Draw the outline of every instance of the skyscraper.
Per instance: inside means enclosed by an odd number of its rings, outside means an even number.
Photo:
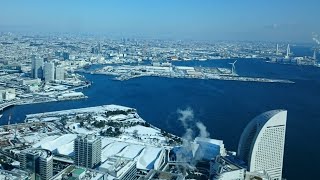
[[[56,65],[55,74],[55,79],[58,80],[64,80],[65,76],[65,70],[63,65],[58,65],[57,67]]]
[[[33,179],[39,179],[36,177],[40,176],[41,180],[49,180],[53,175],[53,157],[51,151],[43,149],[26,149],[22,151],[21,151],[19,155],[20,167],[21,169],[26,170],[32,172]]]
[[[101,138],[93,135],[89,135],[85,136],[80,135],[75,139],[74,146],[74,153],[75,153],[74,157],[74,161],[75,165],[90,168],[92,168],[99,164],[101,160]]]
[[[250,172],[265,171],[270,176],[272,180],[282,180],[282,171],[284,151],[285,137],[287,114],[287,110],[272,110],[264,113],[256,117],[247,125],[242,134],[240,140],[238,148],[238,156],[243,160],[248,163],[248,169]]]
[[[38,57],[35,57],[35,55],[32,59],[32,66],[31,70],[32,68],[31,74],[33,78],[38,78],[42,79],[43,77],[43,66],[44,62],[42,58]]]
[[[44,65],[44,78],[46,82],[54,81],[54,77],[55,73],[54,63],[50,62],[46,62]]]

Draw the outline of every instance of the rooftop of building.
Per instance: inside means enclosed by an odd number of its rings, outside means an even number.
[[[51,151],[50,151],[46,149],[34,148],[29,148],[31,149],[26,149],[21,152],[26,153],[41,157],[42,158],[47,158],[51,156],[52,156],[52,155]]]
[[[27,172],[17,169],[13,169],[12,171],[2,170],[0,168],[0,179],[16,180],[27,179],[29,178],[29,174]]]
[[[53,177],[52,176],[52,180],[63,180],[61,179],[73,180],[77,179],[78,180],[96,180],[100,179],[105,176],[105,174],[99,171],[76,166],[74,165],[70,165],[61,171]]]
[[[81,168],[77,168],[73,170],[72,173],[78,175],[79,176],[87,170]]]
[[[127,158],[118,157],[116,156],[112,156],[114,157],[109,157],[99,168],[99,170],[107,172],[110,175],[116,178],[120,177],[125,173],[133,166],[135,166],[136,163],[133,161]]]
[[[182,180],[185,178],[180,174],[176,174],[162,171],[152,170],[144,177],[139,178],[139,180],[164,180],[162,179],[171,180]]]

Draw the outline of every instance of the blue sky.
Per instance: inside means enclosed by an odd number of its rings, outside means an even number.
[[[21,31],[46,32],[87,32],[118,35],[123,36],[158,37],[221,40],[260,40],[283,41],[311,41],[311,32],[315,32],[320,33],[320,13],[319,9],[320,5],[320,0],[310,0],[306,1],[298,0],[86,0],[20,0],[1,0],[0,5],[0,29],[4,30]]]

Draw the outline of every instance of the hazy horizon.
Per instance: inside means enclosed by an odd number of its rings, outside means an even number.
[[[0,11],[0,31],[4,32],[8,31],[19,32],[51,32],[86,33],[103,34],[128,37],[170,38],[177,39],[212,40],[224,40],[267,41],[312,42],[311,33],[313,32],[320,33],[320,24],[316,23],[316,17],[320,17],[320,13],[318,9],[320,2],[315,0],[311,0],[306,3],[298,0],[286,1],[280,1],[272,0],[263,2],[251,0],[241,1],[231,0],[227,2],[223,1],[215,1],[205,0],[201,1],[191,0],[187,1],[177,0],[158,0],[150,1],[146,0],[130,1],[126,0],[94,1],[73,0],[67,1],[58,0],[54,1],[41,1],[37,0],[25,1],[11,1],[5,0],[1,2]]]

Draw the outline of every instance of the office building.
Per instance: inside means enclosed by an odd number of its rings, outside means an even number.
[[[19,155],[20,167],[22,170],[26,170],[32,173],[32,179],[36,179],[40,177],[41,179],[42,180],[49,180],[53,175],[53,157],[51,151],[43,149],[27,149],[22,151],[21,151]]]
[[[287,114],[287,110],[272,110],[274,111],[269,111],[262,114],[253,119],[246,127],[243,132],[241,136],[238,148],[238,154],[239,158],[247,162],[248,170],[250,172],[254,172],[265,171],[272,180],[282,180],[282,172],[284,151],[285,137]]]
[[[44,65],[44,78],[46,82],[49,82],[54,81],[54,77],[55,73],[54,63],[50,62],[46,62]]]
[[[31,76],[34,78],[37,78],[42,79],[43,77],[43,66],[44,62],[42,58],[37,57],[33,57],[32,60]]]
[[[104,163],[100,165],[99,170],[108,174],[108,179],[119,180],[135,180],[137,179],[136,175],[137,173],[136,162],[132,160],[126,158],[114,156],[113,157],[109,157]]]
[[[75,153],[74,157],[74,161],[75,165],[89,168],[93,168],[97,166],[100,163],[101,159],[101,138],[93,135],[89,135],[85,136],[80,135],[75,139],[74,146],[74,153]]]
[[[65,78],[65,70],[63,65],[58,65],[57,67],[56,65],[55,74],[55,79],[58,80],[64,80]]]

